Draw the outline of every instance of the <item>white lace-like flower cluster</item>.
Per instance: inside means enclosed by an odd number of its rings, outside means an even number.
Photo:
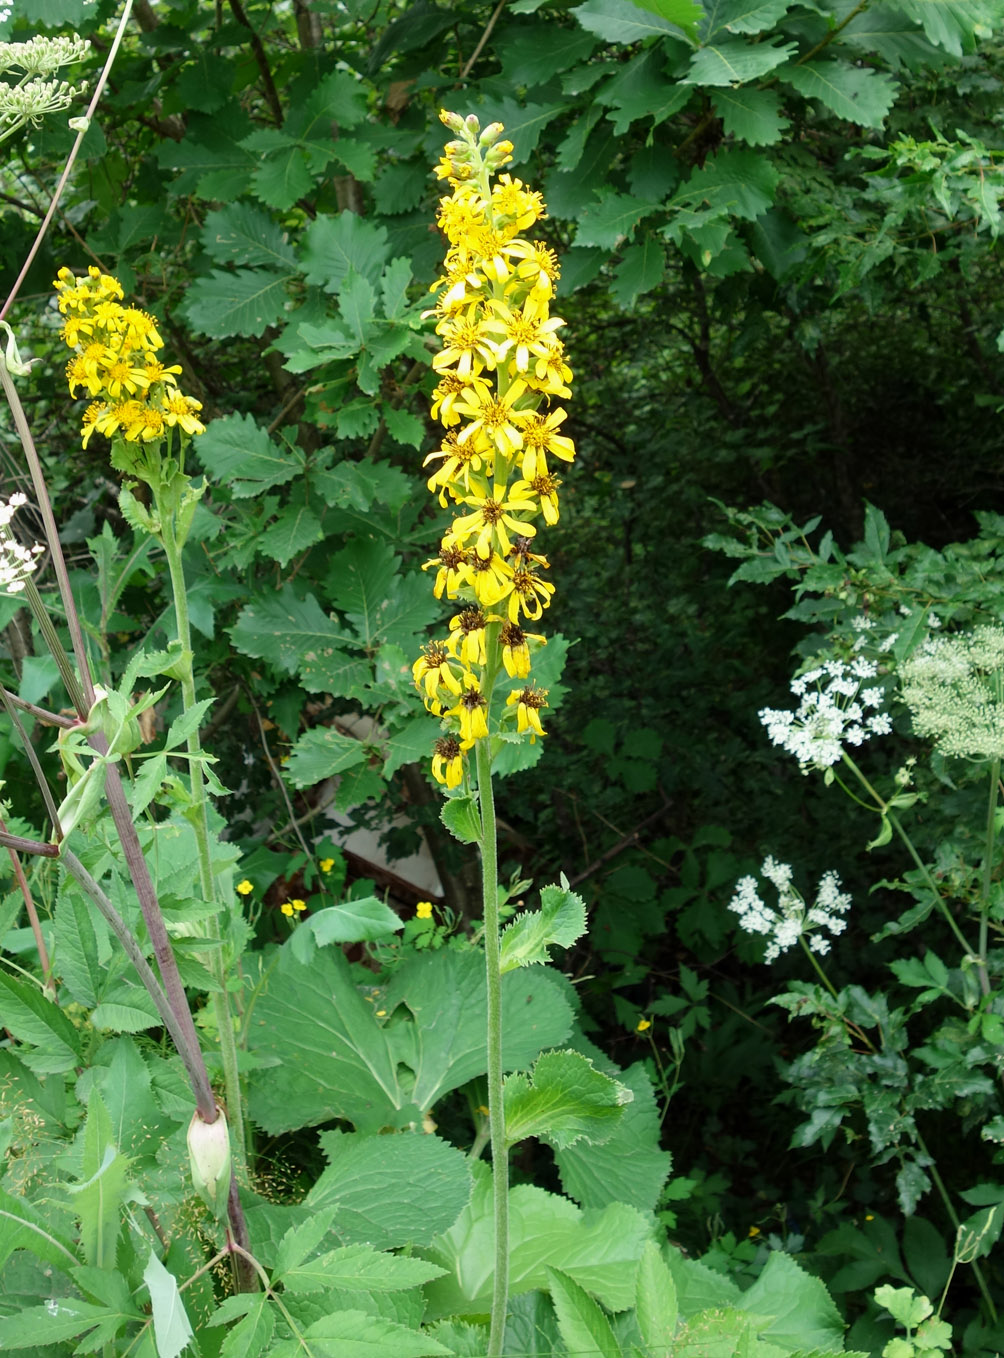
[[[90,51],[90,42],[75,35],[59,37],[34,37],[25,42],[0,42],[0,75],[9,79],[0,79],[0,139],[4,139],[26,123],[39,127],[45,116],[66,109],[78,95],[86,90],[87,84],[72,85],[63,80],[47,79],[63,66],[78,62]]]
[[[12,594],[23,590],[25,580],[36,568],[38,556],[45,550],[42,544],[36,544],[26,548],[9,534],[7,528],[16,510],[27,502],[27,497],[22,493],[16,493],[6,502],[0,501],[0,593]]]
[[[889,716],[878,710],[886,693],[882,686],[863,686],[877,675],[877,664],[858,655],[849,664],[834,660],[800,675],[790,682],[791,691],[802,700],[795,711],[763,708],[759,714],[773,744],[781,746],[798,759],[803,772],[829,767],[840,760],[845,744],[859,746],[873,735],[888,734],[892,728]]]
[[[823,956],[830,950],[830,940],[817,930],[827,930],[836,937],[847,927],[845,917],[851,905],[851,895],[841,892],[839,875],[834,871],[825,872],[820,880],[814,905],[807,906],[803,897],[793,885],[791,867],[768,856],[762,864],[761,873],[778,891],[778,904],[776,908],[766,905],[760,896],[756,879],[748,875],[738,882],[728,908],[739,915],[739,925],[745,932],[770,937],[764,959],[768,964],[796,944],[801,936],[807,936],[809,948]]]

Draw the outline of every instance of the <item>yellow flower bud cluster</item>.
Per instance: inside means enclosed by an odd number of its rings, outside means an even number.
[[[558,481],[547,459],[571,463],[575,452],[572,440],[560,431],[567,412],[555,402],[570,395],[571,376],[558,333],[565,321],[549,313],[559,269],[552,250],[522,234],[546,214],[542,197],[508,174],[491,177],[511,160],[512,145],[500,138],[504,127],[496,122],[481,130],[477,119],[443,111],[440,118],[454,134],[435,172],[450,183],[452,195],[441,199],[437,220],[449,243],[443,273],[433,286],[439,297],[432,313],[442,345],[432,362],[439,381],[433,394],[432,416],[445,428],[441,443],[425,460],[433,469],[427,485],[443,507],[454,506],[454,519],[428,569],[436,569],[434,595],[462,602],[445,641],[428,644],[412,670],[430,712],[443,717],[448,733],[437,741],[432,774],[451,789],[464,781],[466,752],[488,735],[486,681],[502,664],[510,677],[530,680],[531,644],[544,645],[544,637],[523,631],[524,620],[538,621],[555,589],[543,574],[550,565],[537,548],[537,518],[551,525],[558,521]],[[540,715],[548,694],[531,682],[508,696],[518,732],[544,736]]]
[[[67,268],[60,269],[55,283],[59,309],[65,320],[60,336],[75,355],[66,367],[70,395],[75,396],[79,386],[93,399],[83,417],[82,432],[84,447],[95,431],[110,438],[118,434],[128,442],[150,442],[160,439],[175,427],[188,436],[204,433],[204,426],[197,417],[202,404],[178,391],[176,375],[182,371],[180,365],[166,366],[156,355],[164,347],[155,318],[140,309],[122,306],[123,291],[120,282],[91,265],[86,276],[79,279]]]

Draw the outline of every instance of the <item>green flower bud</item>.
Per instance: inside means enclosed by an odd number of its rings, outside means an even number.
[[[217,1104],[218,1117],[211,1123],[205,1122],[197,1108],[193,1115],[188,1131],[187,1140],[193,1186],[198,1194],[219,1220],[225,1216],[231,1176],[231,1154],[228,1123],[223,1109]]]

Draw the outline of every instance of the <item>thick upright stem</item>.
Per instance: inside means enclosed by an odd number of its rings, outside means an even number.
[[[220,947],[210,951],[210,965],[216,987],[213,997],[223,1067],[226,1101],[237,1164],[243,1173],[246,1165],[247,1150],[237,1052],[224,959]],[[181,549],[175,534],[173,514],[166,505],[161,504],[161,533],[170,575],[181,654],[180,670],[183,708],[189,712],[197,702],[192,662],[191,633]],[[207,796],[201,760],[201,745],[198,729],[188,736],[190,786],[195,812],[192,822],[196,838],[202,896],[206,904],[218,904],[211,854]],[[218,914],[213,914],[207,924],[214,943],[222,942]]]
[[[508,1295],[509,1245],[508,1236],[508,1167],[502,1085],[502,1022],[496,828],[491,767],[490,740],[482,739],[476,742],[476,761],[482,829],[481,847],[488,1015],[487,1026],[487,1076],[493,1174],[493,1200],[495,1235],[495,1264],[488,1358],[498,1358],[502,1351]]]

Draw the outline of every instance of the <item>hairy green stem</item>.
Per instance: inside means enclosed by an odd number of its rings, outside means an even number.
[[[476,742],[476,760],[482,831],[481,848],[488,1016],[487,1023],[487,1076],[493,1176],[493,1207],[495,1231],[495,1262],[488,1358],[498,1358],[502,1351],[508,1293],[508,1168],[502,1086],[502,1031],[496,828],[491,767],[490,740],[482,739]]]
[[[227,1110],[237,1163],[244,1171],[247,1155],[243,1101],[238,1068],[237,1049],[222,947],[210,950],[209,964],[216,985],[213,1002],[222,1059]],[[154,493],[160,518],[160,533],[169,569],[180,650],[179,667],[183,709],[188,713],[196,704],[196,693],[192,657],[192,643],[181,547],[176,534],[174,506],[166,502],[155,484]],[[202,752],[199,733],[196,728],[188,735],[190,786],[195,812],[192,823],[196,838],[201,890],[205,904],[218,904],[211,854],[207,795],[201,759]],[[214,913],[207,922],[211,938],[216,945],[222,942],[218,913]]]
[[[497,835],[491,766],[492,761],[491,738],[476,741],[475,751],[481,823],[481,854],[487,997],[487,1081],[493,1177],[494,1250],[495,1260],[488,1358],[499,1358],[502,1352],[508,1296],[509,1252],[508,1208],[508,1152],[506,1143],[503,1090],[501,986],[497,849]],[[499,622],[492,622],[486,628],[485,642],[487,659],[483,693],[490,717],[492,696],[500,659]]]

